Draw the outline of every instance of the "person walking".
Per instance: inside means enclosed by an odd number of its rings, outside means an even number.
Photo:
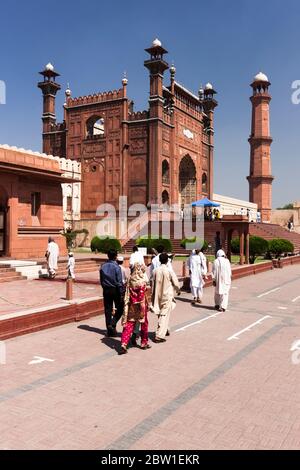
[[[152,302],[151,311],[155,313],[158,317],[158,324],[154,341],[156,343],[166,342],[165,337],[169,329],[169,324],[171,311],[175,308],[176,304],[174,297],[175,293],[180,291],[179,281],[174,271],[168,269],[167,265],[169,258],[167,253],[163,253],[159,255],[160,266],[156,268],[153,274],[153,281]]]
[[[217,253],[222,247],[222,241],[220,235],[220,231],[217,231],[214,239],[215,249],[215,257],[217,257]]]
[[[138,263],[142,265],[145,265],[144,261],[144,257],[142,253],[141,253],[136,245],[132,247],[132,253],[130,257],[129,264],[131,270],[132,270],[135,264]]]
[[[69,252],[68,265],[67,264],[68,274],[68,278],[73,278],[71,279],[75,280],[75,261],[74,254],[71,252]]]
[[[100,267],[100,282],[103,289],[103,294],[106,324],[107,332],[107,336],[114,337],[117,335],[116,326],[123,314],[122,296],[123,284],[122,272],[120,266],[116,263],[117,253],[115,250],[109,250],[107,255],[109,259]],[[113,317],[113,305],[115,305],[115,314]]]
[[[226,257],[225,253],[222,249],[217,252],[217,259],[214,261],[212,271],[213,283],[215,287],[215,308],[221,312],[225,312],[228,306],[229,297],[229,293],[231,285],[231,266],[229,261]]]
[[[47,267],[49,275],[49,278],[52,279],[56,276],[56,271],[58,267],[59,250],[59,246],[58,245],[52,237],[49,237],[47,250],[45,256],[47,260]]]
[[[135,328],[135,324],[137,323],[141,325],[141,349],[145,350],[151,347],[148,343],[148,311],[147,288],[149,280],[146,274],[144,265],[136,263],[133,268],[127,284],[125,296],[125,305],[122,319],[123,329],[121,340],[121,349],[119,354],[125,354],[128,352],[127,348],[131,337]]]
[[[207,265],[206,258],[202,250],[197,249],[190,257],[188,261],[188,264],[190,276],[190,286],[193,298],[192,305],[194,305],[197,303],[202,303],[203,294],[203,290],[205,283],[204,279],[207,274]]]

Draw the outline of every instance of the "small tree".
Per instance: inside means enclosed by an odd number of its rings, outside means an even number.
[[[208,243],[207,241],[195,236],[195,237],[190,238],[186,238],[182,240],[181,241],[180,246],[185,249],[193,249],[193,244],[195,249],[199,249],[203,248],[206,251],[208,248]]]
[[[250,264],[254,264],[255,263],[255,259],[259,256],[265,255],[265,254],[268,250],[269,246],[268,241],[261,237],[255,236],[250,236],[249,245],[249,258]],[[241,253],[240,252],[240,243],[239,238],[233,238],[231,244],[231,249],[232,253],[237,254]]]
[[[276,209],[279,210],[289,210],[294,209],[294,207],[293,203],[288,203],[290,204],[287,204],[280,208],[280,207]]]
[[[107,253],[111,249],[115,249],[116,251],[120,251],[121,249],[121,245],[118,239],[117,239],[113,237],[104,237],[94,236],[91,242],[91,251],[94,252]]]
[[[87,229],[74,230],[68,229],[61,234],[65,237],[67,249],[69,250],[75,247],[76,247],[76,239],[77,235],[84,233],[86,236],[89,233]]]
[[[283,255],[283,254],[292,253],[294,252],[294,247],[293,243],[288,240],[284,239],[272,239],[274,240],[269,241],[269,250],[274,256],[279,257]]]

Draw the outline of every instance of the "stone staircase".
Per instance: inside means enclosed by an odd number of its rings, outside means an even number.
[[[5,282],[26,279],[38,279],[43,272],[42,265],[36,261],[14,260],[8,260],[4,261],[0,261],[0,281]]]
[[[286,239],[293,243],[294,247],[294,252],[296,253],[300,252],[300,234],[294,232],[290,232],[282,226],[273,224],[254,223],[250,225],[250,234],[252,235],[259,236],[267,240],[271,240],[275,238],[279,238]]]
[[[300,252],[300,234],[294,232],[290,232],[281,226],[273,224],[251,223],[250,226],[250,235],[255,235],[270,240],[276,238],[283,238],[291,241],[294,245],[295,254],[296,253]],[[222,233],[222,226],[221,222],[215,221],[213,222],[205,221],[204,226],[204,239],[213,246],[217,230]],[[174,221],[170,221],[170,240],[172,241],[173,249],[173,253],[177,254],[186,255],[187,251],[180,246],[181,238],[179,239],[174,236]],[[124,244],[123,249],[126,252],[131,252],[134,245],[139,235],[138,233],[134,240],[132,239],[128,241]],[[148,226],[148,232],[150,229],[150,223]],[[161,225],[159,231],[161,236]],[[238,234],[233,234],[234,238]],[[144,235],[144,229],[142,233]]]
[[[99,270],[99,266],[101,262],[103,262],[104,261],[93,259],[76,259],[76,257],[75,256],[76,261],[75,268],[75,275],[82,273],[95,272]],[[59,260],[58,263],[58,269],[56,273],[56,277],[66,277],[68,273],[67,270],[67,260]],[[42,266],[46,269],[47,267],[46,263]]]
[[[10,267],[9,264],[1,264],[0,269],[0,283],[10,282],[12,281],[16,281],[25,279],[26,278],[20,274],[22,273],[16,272],[15,268]]]
[[[217,231],[221,231],[221,223],[216,221],[214,222],[210,222],[206,221],[204,225],[204,238],[207,242],[213,246],[216,234]],[[173,253],[181,255],[187,255],[188,251],[181,247],[180,244],[183,237],[179,238],[175,237],[175,232],[174,228],[175,222],[170,220],[170,239],[172,243],[173,249]],[[134,239],[127,241],[123,247],[124,252],[131,252],[136,240],[140,236],[139,232]],[[150,231],[150,223],[148,226],[148,231]],[[159,231],[161,236],[161,225]],[[144,228],[142,234],[144,234]]]

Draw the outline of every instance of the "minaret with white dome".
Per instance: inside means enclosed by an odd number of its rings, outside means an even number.
[[[148,203],[153,204],[157,204],[161,201],[162,183],[161,154],[161,148],[163,140],[163,122],[164,108],[163,85],[163,80],[164,72],[169,69],[169,64],[165,61],[164,56],[168,51],[162,46],[162,42],[157,38],[153,40],[151,47],[144,50],[149,54],[150,58],[144,61],[144,66],[150,71],[150,86],[149,109],[149,142],[151,143],[149,153],[149,196]],[[175,67],[170,72],[175,74]]]
[[[251,85],[253,93],[250,99],[252,106],[252,117],[251,134],[249,139],[250,147],[250,174],[247,178],[249,183],[249,201],[258,204],[258,210],[261,214],[261,218],[262,222],[270,222],[271,218],[272,202],[272,183],[274,178],[271,172],[271,154],[270,150],[272,139],[270,135],[269,112],[269,105],[271,98],[269,91],[270,83],[267,76],[263,72],[259,72],[254,78]]]
[[[60,76],[55,70],[53,65],[49,62],[45,67],[45,69],[39,74],[43,76],[43,81],[38,83],[38,87],[42,90],[43,96],[43,113],[42,117],[43,125],[43,152],[48,154],[52,154],[52,149],[50,136],[49,132],[51,132],[56,123],[55,105],[55,101],[57,92],[61,89],[61,86],[56,82],[56,78]]]

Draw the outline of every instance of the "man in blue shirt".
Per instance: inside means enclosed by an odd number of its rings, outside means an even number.
[[[100,282],[103,289],[104,306],[107,332],[107,336],[113,337],[117,335],[116,328],[117,323],[123,314],[123,306],[121,301],[121,297],[123,286],[122,272],[120,267],[117,263],[117,251],[113,250],[109,250],[108,255],[108,261],[103,264],[100,269]],[[113,308],[113,304],[115,304],[116,311],[114,317],[112,314]]]

